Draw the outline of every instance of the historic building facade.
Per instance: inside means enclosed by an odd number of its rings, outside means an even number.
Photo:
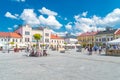
[[[22,36],[22,42],[26,44],[27,46],[31,46],[36,43],[36,41],[33,36],[33,35],[37,33],[41,35],[42,35],[42,37],[40,41],[39,40],[39,44],[43,45],[41,44],[50,45],[50,44],[51,30],[45,27],[40,27],[32,28],[32,27],[28,25],[23,25],[25,26],[20,26],[19,28],[14,31]]]
[[[20,34],[13,32],[0,32],[0,47],[5,46],[6,49],[9,48],[13,47],[11,46],[16,46],[17,48],[17,44],[21,44],[22,42],[22,36]]]
[[[99,45],[106,44],[106,42],[110,41],[115,39],[115,35],[114,34],[117,30],[118,29],[106,28],[106,30],[98,32],[95,36],[96,40],[96,42],[95,43]]]
[[[50,46],[52,49],[59,50],[59,49],[64,47],[64,38],[59,37],[58,35],[52,34],[51,35],[51,45]]]
[[[95,32],[91,31],[93,32],[86,32],[81,34],[77,37],[78,41],[78,43],[85,47],[85,46],[90,45],[94,45],[95,41],[95,35],[99,32]]]
[[[116,39],[120,38],[120,27],[116,32],[115,30],[114,37]]]

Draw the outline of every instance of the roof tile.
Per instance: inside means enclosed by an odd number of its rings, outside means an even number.
[[[0,37],[8,37],[17,38],[21,38],[23,37],[19,34],[14,32],[0,32]]]
[[[62,38],[57,35],[51,34],[51,39],[64,39]]]
[[[85,33],[81,33],[83,34],[79,35],[80,37],[85,36],[93,36],[97,34],[99,32],[87,32]]]

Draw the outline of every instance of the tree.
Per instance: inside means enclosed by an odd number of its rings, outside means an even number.
[[[14,42],[10,42],[9,44],[14,45]]]
[[[65,46],[65,50],[67,47],[66,46],[67,44],[68,43],[64,42]]]
[[[39,48],[39,44],[38,41],[42,38],[41,34],[34,34],[33,36],[36,41],[37,41],[36,46],[37,50]]]
[[[8,43],[12,45],[12,48],[15,43],[13,42]]]

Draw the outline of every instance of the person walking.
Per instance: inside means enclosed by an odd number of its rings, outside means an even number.
[[[92,56],[92,46],[89,46],[88,51],[90,56],[91,54]]]
[[[100,55],[102,51],[102,47],[100,46],[99,46],[99,53]]]
[[[95,46],[93,48],[95,54],[97,54],[97,50],[98,48],[99,47]]]

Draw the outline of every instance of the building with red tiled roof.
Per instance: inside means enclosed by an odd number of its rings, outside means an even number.
[[[93,45],[95,41],[95,35],[99,32],[95,32],[91,31],[93,32],[86,32],[81,34],[76,38],[78,39],[78,43],[79,43],[83,46],[85,46],[89,44],[92,44]]]
[[[15,38],[21,38],[23,37],[19,34],[14,32],[0,32],[0,37],[4,37]]]
[[[57,35],[51,34],[51,39],[64,39],[62,38],[61,37]]]
[[[116,39],[120,38],[120,28],[118,29],[117,30],[114,34],[114,38]]]
[[[14,45],[16,45],[22,42],[22,36],[19,34],[15,32],[0,32],[0,43],[3,44],[9,44],[7,43],[11,44],[9,43],[14,42]],[[9,47],[10,47],[10,46],[9,45]]]
[[[47,27],[35,27],[33,28],[29,25],[24,25],[22,26],[21,24],[21,26],[14,30],[14,32],[0,32],[0,42],[3,43],[14,42],[16,46],[18,44],[19,44],[23,45],[22,44],[26,46],[26,47],[30,47],[34,45],[35,43],[36,45],[36,40],[35,40],[33,35],[36,34],[40,34],[42,37],[39,41],[40,46],[38,47],[40,47],[44,44],[48,46],[50,46],[50,43],[51,39],[50,41],[51,34],[51,30]]]
[[[49,46],[50,43],[51,31],[49,28],[45,27],[32,27],[29,25],[24,25],[15,30],[15,32],[21,34],[22,35],[22,39],[23,43],[27,45],[28,47],[31,46],[32,46],[36,44],[36,41],[33,36],[35,34],[40,34],[42,37],[40,41],[39,42],[41,47],[43,44],[44,44],[48,46]]]
[[[53,34],[51,34],[51,48],[56,49],[54,50],[59,50],[59,49],[64,47],[64,38],[61,38],[60,36]]]
[[[87,33],[83,33],[79,35],[80,37],[85,36],[93,36],[97,34],[99,32],[85,32]]]

